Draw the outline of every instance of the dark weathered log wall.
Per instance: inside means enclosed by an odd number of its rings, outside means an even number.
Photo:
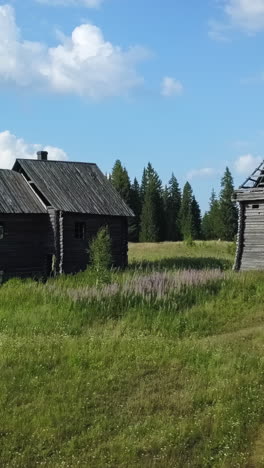
[[[245,203],[239,203],[239,208],[238,225],[237,244],[236,249],[236,253],[233,270],[238,271],[239,271],[241,267],[241,264],[244,246],[244,238],[245,218]]]
[[[114,266],[123,268],[127,265],[128,235],[127,218],[121,217],[112,217],[92,215],[86,215],[70,214],[64,213],[61,222],[61,226],[63,226],[63,236],[61,232],[60,235],[61,249],[63,249],[63,263],[62,268],[65,273],[77,272],[85,269],[89,263],[89,252],[88,254],[89,243],[96,235],[99,229],[103,226],[108,226],[109,228],[112,244],[112,253]],[[75,223],[85,223],[86,227],[86,235],[84,240],[75,238]]]
[[[49,233],[48,246],[52,246],[52,250],[54,257],[55,262],[54,263],[54,273],[60,273],[60,228],[59,213],[58,211],[53,209],[54,208],[48,208],[48,212],[50,221],[50,225],[51,229],[50,228]]]
[[[73,273],[85,270],[89,262],[88,244],[96,235],[101,226],[109,226],[112,245],[113,266],[124,268],[127,264],[128,238],[127,217],[113,217],[90,215],[67,214],[49,209],[49,214],[37,214],[33,215],[27,214],[0,214],[0,225],[4,226],[4,238],[0,240],[0,272],[4,271],[4,279],[15,277],[44,277],[51,272],[49,270],[53,257],[55,261],[55,266],[57,273]],[[78,221],[86,224],[86,235],[84,240],[75,238],[75,225]]]
[[[4,238],[0,240],[0,271],[4,271],[4,279],[15,277],[42,277],[46,274],[48,259],[48,255],[54,254],[54,243],[52,229],[49,216],[45,214],[0,214],[0,224],[4,226]]]
[[[242,251],[241,268],[243,270],[263,270],[264,268],[264,201],[252,202],[245,204],[244,217],[243,225],[244,225],[243,237],[242,241],[243,241]]]

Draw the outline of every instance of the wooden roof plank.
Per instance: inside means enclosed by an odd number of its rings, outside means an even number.
[[[21,213],[30,214],[34,214],[45,213],[46,211],[23,178],[22,175],[13,171],[9,170],[0,169],[0,213],[10,214],[12,213],[17,214]]]
[[[66,212],[72,212],[90,214],[131,217],[135,215],[111,184],[95,164],[87,163],[56,161],[46,161],[18,159],[14,166],[14,170],[18,171],[22,169],[43,194],[50,202],[53,208],[59,210]]]

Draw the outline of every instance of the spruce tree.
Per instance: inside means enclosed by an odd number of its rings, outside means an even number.
[[[200,239],[201,237],[201,211],[198,203],[195,197],[196,196],[193,196],[192,203],[192,216],[193,220],[192,222],[193,230],[192,235],[193,239]]]
[[[144,194],[141,217],[141,223],[140,242],[155,242],[164,240],[165,236],[165,222],[162,187],[162,183],[157,173],[149,162],[146,169],[144,169],[141,188],[141,194]]]
[[[160,240],[158,220],[157,205],[157,196],[155,182],[153,178],[149,182],[146,188],[142,210],[141,218],[141,222],[140,241],[143,242],[157,242]]]
[[[190,183],[186,181],[183,191],[181,206],[180,215],[181,231],[183,239],[186,240],[194,237],[194,231],[193,208],[193,192]]]
[[[207,240],[214,240],[219,238],[220,236],[221,225],[220,222],[220,215],[219,202],[217,198],[214,190],[212,190],[210,200],[209,211],[205,213],[202,222],[202,230],[203,238]]]
[[[133,211],[136,217],[128,219],[128,240],[131,242],[137,242],[139,238],[139,233],[140,217],[141,207],[140,192],[139,185],[136,179],[131,187],[130,179],[127,171],[125,167],[123,167],[120,160],[117,160],[114,165],[112,172],[111,178],[111,182],[123,199]]]
[[[142,175],[142,177],[140,189],[141,205],[143,205],[147,186],[147,171],[145,167],[144,167]]]
[[[230,171],[228,166],[225,171],[224,175],[221,181],[221,188],[219,204],[219,214],[220,224],[219,228],[220,238],[223,240],[230,241],[234,240],[237,230],[238,215],[236,206],[232,199],[234,191],[234,187],[233,178]]]
[[[207,212],[205,212],[203,217],[202,220],[201,230],[202,232],[202,237],[204,240],[208,240],[212,239],[210,219],[210,214],[208,210]]]
[[[178,182],[173,172],[170,181],[169,179],[169,184],[165,191],[165,209],[166,219],[167,233],[166,240],[173,241],[179,241],[181,238],[180,219],[181,197],[181,193]]]
[[[133,211],[135,215],[135,217],[131,222],[129,228],[129,240],[133,242],[138,242],[139,238],[140,224],[140,219],[142,206],[141,199],[140,187],[138,182],[136,178],[135,177],[133,184],[131,185],[130,196],[130,206]]]
[[[213,189],[210,200],[210,211],[211,223],[212,235],[212,239],[219,239],[220,223],[220,212],[219,201],[216,196],[216,195]]]
[[[201,238],[201,211],[198,203],[196,199],[193,194],[191,186],[189,182],[187,182],[184,187],[183,192],[180,213],[181,232],[184,240],[193,239],[197,239]]]
[[[164,234],[165,240],[169,240],[169,234],[168,236],[169,226],[169,197],[168,188],[166,184],[162,192],[163,202],[163,206],[165,221],[165,225]]]
[[[130,180],[128,174],[128,173],[125,167],[123,167],[120,160],[116,160],[116,161],[112,170],[111,178],[111,182],[112,184],[121,196],[126,203],[130,206]]]

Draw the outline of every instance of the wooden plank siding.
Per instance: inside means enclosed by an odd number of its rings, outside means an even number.
[[[239,202],[243,202],[248,203],[246,202],[262,201],[264,196],[263,189],[257,188],[253,188],[255,189],[247,190],[239,190],[235,191],[234,198],[235,201]]]
[[[127,266],[127,253],[128,249],[127,228],[127,219],[124,217],[85,215],[73,213],[63,213],[63,264],[62,268],[64,273],[71,273],[80,271],[86,269],[89,262],[89,252],[88,254],[89,243],[96,235],[99,229],[104,226],[108,225],[112,244],[112,248],[113,266],[122,268]],[[75,238],[75,223],[85,223],[86,229],[85,239],[79,239]]]
[[[4,279],[15,277],[45,277],[47,266],[47,255],[53,253],[53,236],[52,229],[48,214],[0,214],[0,225],[4,225],[4,237],[0,241],[0,271],[4,271]]]
[[[264,269],[264,201],[261,200],[253,201],[242,202],[244,208],[243,231],[243,235],[240,242],[242,242],[241,270],[260,270]]]

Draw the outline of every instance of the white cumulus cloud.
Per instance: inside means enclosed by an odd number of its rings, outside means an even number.
[[[171,77],[164,77],[163,82],[162,80],[161,92],[162,96],[167,97],[179,96],[182,95],[184,88],[182,83]]]
[[[0,6],[0,83],[13,83],[19,86],[41,89],[59,93],[71,93],[92,98],[101,98],[126,94],[131,89],[143,83],[143,79],[136,70],[137,63],[148,58],[148,53],[143,47],[132,47],[125,51],[105,40],[101,30],[92,24],[83,24],[75,28],[69,38],[60,34],[60,44],[55,47],[48,47],[44,44],[24,40],[16,24],[14,9],[8,5]]]
[[[25,140],[17,137],[9,131],[4,131],[0,133],[0,169],[11,169],[16,159],[17,158],[36,159],[36,153],[41,150],[48,151],[49,155],[48,158],[51,160],[67,160],[68,158],[67,154],[61,149],[56,147],[50,146],[43,146],[39,144],[33,144],[25,142]]]
[[[104,0],[36,0],[38,3],[51,5],[54,6],[77,6],[91,8],[96,8],[100,6]]]
[[[258,32],[264,30],[264,0],[221,0],[223,13],[226,18],[222,21],[211,20],[209,23],[209,34],[211,38],[219,40],[226,40],[232,29],[238,29],[249,34],[253,34]]]
[[[254,156],[251,154],[247,154],[239,157],[235,160],[234,165],[235,169],[238,174],[250,176],[252,173],[259,165],[262,161],[263,158],[262,158],[258,156]]]
[[[208,177],[216,175],[218,172],[216,169],[212,168],[203,168],[199,169],[196,169],[189,171],[187,175],[187,179],[192,180],[190,179],[204,177]]]
[[[225,7],[225,12],[233,24],[249,32],[256,32],[264,29],[264,0],[227,0]]]

